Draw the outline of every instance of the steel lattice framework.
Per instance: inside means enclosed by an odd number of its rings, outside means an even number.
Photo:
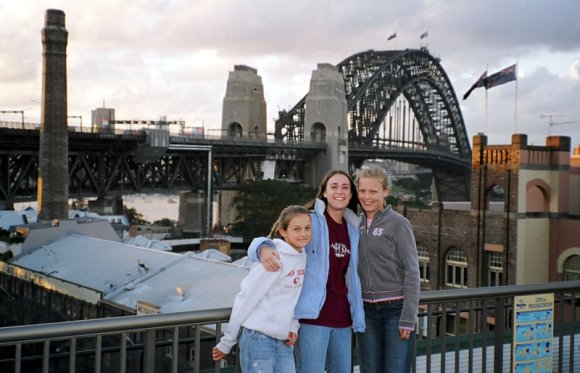
[[[212,164],[211,181],[212,189],[235,189],[247,179],[260,179],[263,175],[261,165],[265,159],[276,161],[275,178],[300,183],[306,164],[318,153],[325,149],[321,144],[287,144],[237,138],[215,139],[171,137],[169,147],[163,154],[143,162],[138,155],[155,150],[146,146],[147,136],[143,130],[128,134],[94,133],[82,133],[70,132],[69,137],[69,198],[77,198],[114,196],[123,194],[177,191],[206,190],[208,180],[208,163]],[[38,171],[39,130],[0,128],[0,202],[6,201],[10,203],[36,200]],[[211,154],[207,149],[212,148]]]
[[[391,158],[432,168],[439,197],[443,200],[469,200],[471,150],[457,98],[447,75],[436,58],[430,55],[426,49],[397,51],[368,51],[355,54],[336,65],[344,78],[348,107],[349,145],[349,157],[352,169],[357,169],[367,158]],[[290,142],[300,142],[304,140],[305,97],[288,112],[280,112],[280,118],[276,124],[276,136]]]

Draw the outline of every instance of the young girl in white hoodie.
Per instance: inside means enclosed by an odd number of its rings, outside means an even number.
[[[294,309],[299,297],[303,282],[306,259],[306,254],[303,249],[311,239],[311,219],[309,211],[305,207],[292,205],[284,209],[271,229],[270,235],[280,255],[281,269],[275,272],[267,272],[261,263],[255,263],[246,278],[242,281],[240,293],[236,296],[228,326],[219,343],[212,350],[213,359],[217,361],[225,358],[235,344],[240,328],[243,327],[239,342],[240,346],[240,360],[242,372],[258,372],[295,373],[293,350],[299,326],[298,320],[294,319]]]

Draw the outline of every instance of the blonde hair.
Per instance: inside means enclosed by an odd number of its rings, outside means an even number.
[[[269,234],[269,238],[283,238],[280,234],[280,229],[287,230],[288,227],[292,219],[293,219],[297,216],[302,214],[310,216],[310,213],[308,209],[302,206],[296,205],[290,205],[282,210],[277,220],[273,225]]]
[[[379,180],[385,190],[390,188],[389,185],[389,180],[387,172],[383,168],[377,167],[369,167],[363,168],[358,170],[356,175],[355,182],[356,186],[358,187],[359,182],[361,178],[374,178]]]

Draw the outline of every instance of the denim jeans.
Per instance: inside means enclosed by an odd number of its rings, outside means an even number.
[[[295,373],[296,371],[293,352],[293,348],[285,345],[284,341],[278,340],[254,330],[244,328],[239,340],[240,352],[240,360],[242,372],[247,373]]]
[[[342,328],[336,328],[305,324],[301,324],[296,349],[297,372],[302,373],[323,373],[326,367],[326,372],[333,373],[351,373],[352,335],[352,330],[350,327]]]
[[[366,332],[357,334],[360,369],[360,373],[407,373],[411,371],[413,355],[413,346],[415,338],[415,332],[413,332],[408,340],[404,340],[400,338],[398,325],[402,309],[403,302],[399,302],[382,304],[374,304],[365,302],[364,307],[366,327]]]

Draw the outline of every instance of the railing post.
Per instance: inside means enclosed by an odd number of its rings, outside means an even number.
[[[494,372],[501,372],[503,368],[503,338],[505,331],[505,301],[504,297],[497,297],[495,303],[495,312],[494,345]]]
[[[145,332],[144,348],[143,367],[143,373],[155,373],[155,335],[156,333],[155,329],[150,329]]]

